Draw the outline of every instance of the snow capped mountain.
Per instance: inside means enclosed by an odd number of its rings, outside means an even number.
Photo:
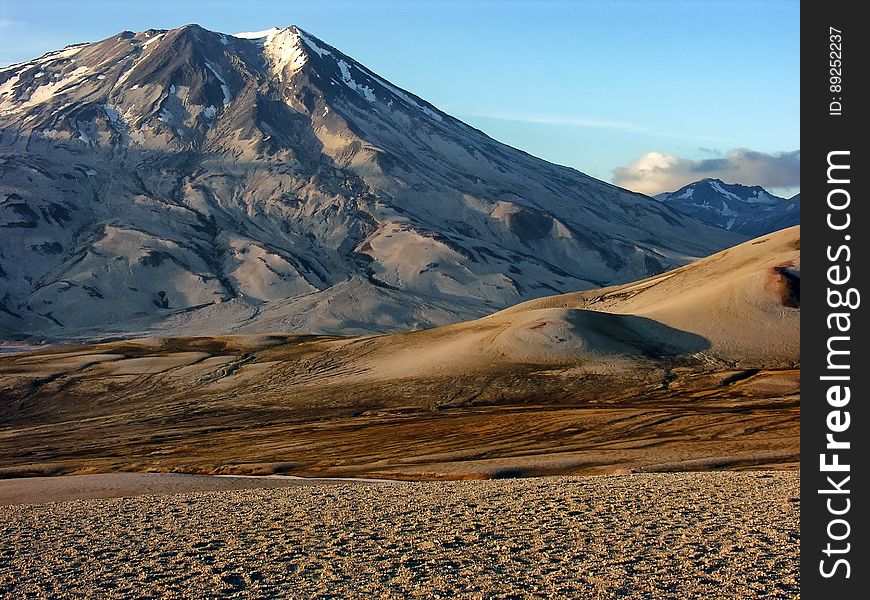
[[[231,36],[192,25],[168,31],[125,32],[99,42],[75,45],[0,71],[0,336],[75,337],[160,331],[182,334],[278,330],[299,332],[354,333],[425,327],[482,315],[525,299],[640,279],[742,241],[746,237],[705,225],[662,204],[501,144],[388,81],[296,26]]]
[[[706,223],[749,236],[755,237],[799,224],[800,210],[800,201],[799,194],[790,199],[786,199],[771,195],[760,186],[746,186],[738,184],[727,184],[718,179],[706,178],[683,187],[676,191],[659,194],[654,197],[672,208]]]

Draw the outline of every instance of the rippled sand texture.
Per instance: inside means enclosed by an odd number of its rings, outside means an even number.
[[[618,597],[677,598],[794,597],[799,594],[799,475],[795,472],[712,472],[643,474],[576,478],[302,486],[279,489],[241,490],[0,507],[0,597],[35,595],[112,598],[125,596],[348,597],[462,597],[475,598],[556,597],[605,598]]]

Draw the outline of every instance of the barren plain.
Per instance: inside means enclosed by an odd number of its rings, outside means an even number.
[[[558,598],[791,598],[799,595],[799,476],[797,472],[752,472],[666,473],[574,478],[558,477],[503,480],[294,486],[280,489],[239,490],[0,507],[0,595],[8,597],[126,597],[353,598],[357,597]]]

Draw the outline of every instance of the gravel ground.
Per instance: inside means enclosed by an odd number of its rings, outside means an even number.
[[[51,477],[23,477],[11,479],[0,479],[0,506],[14,504],[36,504],[88,499],[162,495],[197,492],[211,492],[238,489],[267,488],[319,485],[339,485],[343,481],[338,479],[304,479],[288,477],[238,476],[204,476],[175,473],[103,473],[99,474],[55,476]],[[363,483],[369,480],[358,480]]]
[[[235,490],[7,506],[0,506],[0,597],[180,597],[323,598],[331,597],[606,598],[617,597],[672,598],[797,597],[799,593],[799,474],[793,471],[644,474],[596,477],[320,486]]]

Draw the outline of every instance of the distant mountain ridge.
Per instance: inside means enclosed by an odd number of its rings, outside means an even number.
[[[176,29],[121,33],[100,42],[74,45],[0,71],[0,337],[69,338],[147,333],[200,334],[258,331],[348,334],[422,328],[479,316],[530,298],[640,279],[743,241],[743,235],[711,227],[653,200],[542,160],[498,142],[381,77],[297,26],[232,36],[191,25]]]
[[[676,191],[657,194],[655,198],[672,208],[709,224],[752,237],[761,235],[796,225],[800,223],[800,193],[788,199],[774,196],[761,187],[725,183],[719,179],[706,178],[685,186]]]

